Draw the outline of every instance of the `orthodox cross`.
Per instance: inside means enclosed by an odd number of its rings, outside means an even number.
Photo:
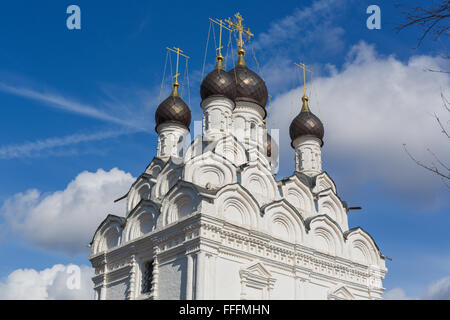
[[[308,68],[304,63],[298,63],[300,64],[294,63],[296,66],[302,69],[303,69],[303,73],[304,87],[303,92],[304,90],[304,96],[306,96],[306,72],[309,72],[311,75],[312,77],[313,72],[309,69]]]
[[[218,50],[218,57],[222,57],[221,50],[224,47],[221,45],[222,37],[222,28],[223,28],[229,31],[233,31],[230,28],[226,27],[222,20],[218,19],[213,19],[209,18],[210,21],[214,23],[219,25],[220,27],[219,44],[218,48],[215,50]]]
[[[243,41],[243,37],[242,37],[244,33],[249,37],[254,36],[250,31],[250,29],[245,29],[242,23],[243,19],[239,12],[234,15],[236,19],[236,22],[233,22],[230,18],[225,20],[229,25],[229,26],[237,31],[239,36],[237,43],[238,46],[242,51],[244,43]]]
[[[175,77],[174,75],[175,80],[174,84],[178,85],[178,76],[180,75],[179,72],[179,57],[180,55],[186,58],[186,59],[190,59],[189,58],[187,55],[183,54],[183,51],[179,48],[175,47],[171,48],[167,47],[167,50],[174,52],[177,54],[176,70]]]

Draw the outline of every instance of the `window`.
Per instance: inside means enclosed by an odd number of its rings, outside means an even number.
[[[151,293],[152,289],[153,273],[153,261],[147,261],[143,266],[142,279],[142,283],[141,288],[142,288],[141,292],[144,293]]]

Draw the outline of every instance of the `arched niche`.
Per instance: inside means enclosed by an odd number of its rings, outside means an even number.
[[[94,255],[106,251],[110,250],[120,245],[121,243],[123,227],[125,220],[124,218],[112,215],[108,215],[106,219],[102,222],[97,230],[94,235],[91,245],[92,255]]]
[[[308,219],[308,223],[310,230],[308,234],[309,242],[317,251],[333,256],[342,256],[346,255],[344,239],[342,231],[337,224],[328,217],[324,215],[319,215]]]
[[[336,187],[332,179],[330,178],[326,172],[324,172],[315,177],[315,186],[313,190],[316,193],[320,192],[324,190],[330,189],[336,194],[337,192]]]
[[[349,253],[351,260],[360,264],[369,266],[372,265],[380,266],[380,253],[378,248],[373,240],[367,232],[360,228],[356,228],[351,230],[347,233],[347,244]]]
[[[205,153],[188,161],[185,165],[183,174],[184,180],[205,188],[212,189],[217,189],[225,185],[236,182],[236,167],[228,160],[220,156],[215,154],[211,150]]]
[[[126,226],[125,226],[123,234],[124,234],[124,241],[127,242],[140,237],[151,232],[156,229],[157,218],[159,214],[159,210],[158,205],[150,201],[140,202],[139,206],[134,209],[127,218]]]
[[[300,214],[290,205],[284,200],[282,200],[268,205],[263,208],[263,213],[264,231],[268,233],[275,238],[283,240],[292,243],[296,243],[300,244],[304,242],[304,238],[306,234],[304,222]]]
[[[172,163],[166,165],[161,172],[158,177],[156,183],[152,189],[152,200],[161,200],[165,195],[177,182],[180,178],[182,174],[182,168],[179,166]]]
[[[283,198],[287,201],[297,210],[298,210],[304,219],[316,215],[313,196],[309,188],[303,183],[294,175],[288,180],[284,182],[281,189],[282,189]]]
[[[260,209],[259,205],[249,192],[240,185],[238,184],[232,184],[234,185],[229,185],[221,189],[217,194],[214,204],[217,216],[233,224],[254,230],[259,230]]]
[[[201,198],[196,189],[192,184],[184,181],[179,181],[166,195],[162,201],[161,214],[157,224],[158,227],[162,227],[176,222],[199,211],[200,209]]]
[[[153,178],[157,178],[157,177],[163,168],[165,164],[165,162],[164,161],[160,159],[155,157],[146,168],[145,173],[146,174],[150,175]]]
[[[236,166],[239,166],[243,164],[247,163],[247,156],[245,148],[234,136],[227,136],[217,141],[212,151],[216,154],[228,160]]]
[[[346,211],[342,204],[341,200],[337,197],[331,189],[329,189],[324,191],[319,194],[318,207],[318,215],[326,215],[336,222],[340,226],[343,231],[348,231],[348,220]]]
[[[127,203],[127,213],[131,212],[139,203],[142,200],[151,200],[151,195],[153,183],[147,179],[141,176],[136,181],[132,186],[128,192]]]
[[[231,114],[231,110],[222,106],[221,104],[217,106],[211,106],[207,108],[204,112],[204,116],[206,121],[203,122],[205,131],[214,130],[218,132],[226,132],[230,125]]]
[[[255,161],[248,166],[242,171],[241,176],[241,182],[244,187],[255,197],[259,204],[261,206],[279,199],[280,197],[277,184],[270,170],[259,162],[260,161]]]

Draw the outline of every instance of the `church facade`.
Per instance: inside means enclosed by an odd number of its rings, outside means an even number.
[[[108,215],[93,236],[90,260],[95,270],[93,279],[96,299],[347,299],[381,299],[384,290],[382,283],[386,273],[385,258],[371,236],[362,227],[349,228],[347,214],[349,208],[339,197],[333,180],[322,168],[321,150],[324,136],[324,128],[320,119],[311,112],[306,94],[302,98],[300,113],[293,120],[290,127],[291,146],[295,149],[295,171],[287,178],[276,180],[274,172],[277,165],[278,146],[268,134],[265,122],[268,93],[264,80],[246,66],[244,44],[238,42],[238,59],[235,67],[229,71],[224,70],[222,56],[218,54],[216,68],[204,78],[201,87],[203,118],[203,134],[195,137],[189,147],[185,148],[191,121],[191,110],[178,94],[178,81],[174,82],[171,95],[158,106],[155,116],[158,138],[157,155],[133,184],[121,201],[127,201],[125,217]]]

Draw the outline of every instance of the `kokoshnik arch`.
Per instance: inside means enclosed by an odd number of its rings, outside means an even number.
[[[238,59],[233,69],[225,71],[219,45],[215,68],[203,79],[200,90],[203,115],[203,135],[195,137],[188,149],[184,150],[191,120],[191,110],[178,93],[179,84],[176,76],[171,94],[157,108],[155,118],[158,139],[157,154],[123,198],[127,201],[125,217],[108,215],[94,234],[90,259],[95,271],[93,279],[96,299],[381,299],[384,290],[382,283],[386,273],[385,258],[371,236],[360,227],[349,229],[346,203],[339,198],[335,184],[328,174],[322,170],[321,149],[323,145],[324,129],[322,122],[310,109],[305,88],[300,113],[293,119],[289,129],[291,145],[295,150],[295,171],[291,176],[277,181],[273,172],[277,162],[277,146],[267,133],[265,121],[268,92],[264,80],[246,65],[243,35],[252,35],[242,24],[242,16],[235,14],[236,20],[225,20],[238,35]]]

